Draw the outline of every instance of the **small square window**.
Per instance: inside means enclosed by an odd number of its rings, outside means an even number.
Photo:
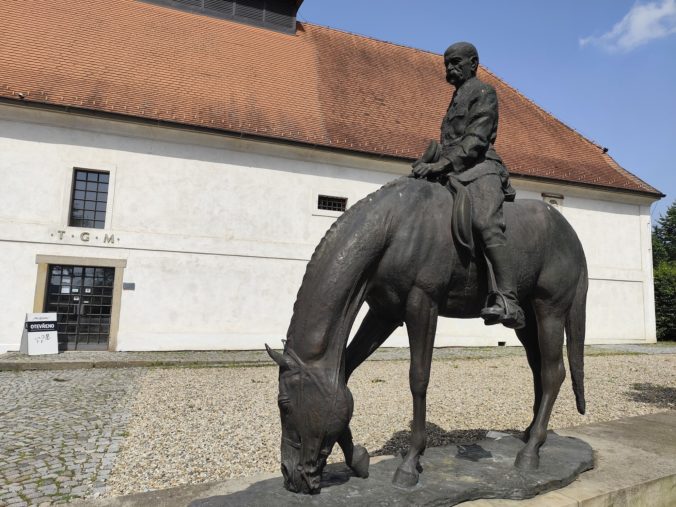
[[[69,226],[78,227],[85,227],[103,229],[105,225],[105,211],[107,203],[107,192],[108,188],[109,174],[104,172],[79,169],[74,169],[73,186],[69,219]]]
[[[318,195],[318,209],[323,210],[343,212],[346,210],[347,202],[347,198],[341,197],[330,196],[322,195]]]

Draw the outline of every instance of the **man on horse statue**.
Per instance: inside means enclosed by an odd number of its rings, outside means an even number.
[[[441,127],[441,143],[433,142],[423,156],[413,164],[413,176],[444,181],[448,179],[451,187],[465,186],[470,198],[472,211],[472,227],[482,240],[484,253],[490,263],[495,281],[494,285],[481,315],[487,325],[501,323],[507,327],[518,329],[525,326],[525,318],[516,296],[516,275],[506,243],[503,201],[514,201],[515,192],[510,183],[508,172],[494,148],[498,125],[498,100],[494,88],[476,77],[479,61],[478,52],[471,43],[461,42],[449,46],[444,55],[447,82],[456,88]]]

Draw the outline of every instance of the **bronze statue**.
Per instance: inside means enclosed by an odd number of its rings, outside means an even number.
[[[318,493],[322,470],[334,444],[338,441],[357,476],[366,477],[369,460],[363,448],[353,445],[349,425],[354,404],[346,384],[351,374],[403,321],[407,327],[411,352],[410,381],[414,407],[411,446],[393,481],[400,486],[414,486],[422,469],[419,460],[425,448],[425,402],[438,315],[459,318],[478,318],[486,296],[487,268],[480,258],[476,261],[454,240],[449,220],[453,207],[453,197],[442,185],[422,179],[400,178],[361,200],[341,216],[323,238],[309,263],[297,297],[283,354],[267,349],[279,366],[279,403],[282,431],[281,456],[285,487],[293,492]],[[587,271],[583,249],[574,231],[558,211],[542,201],[522,200],[504,205],[508,235],[506,248],[515,260],[519,300],[525,309],[525,326],[515,332],[525,348],[534,379],[533,419],[525,433],[526,444],[517,457],[516,466],[528,469],[538,468],[538,450],[545,440],[549,418],[565,374],[562,353],[565,326],[569,361],[578,410],[584,414],[583,365]],[[351,344],[345,349],[350,329],[364,300],[370,308]]]
[[[516,280],[511,258],[506,247],[505,225],[502,208],[504,200],[513,201],[516,195],[509,182],[508,173],[494,147],[498,126],[498,100],[494,88],[476,78],[479,61],[478,52],[471,43],[461,42],[448,47],[444,55],[447,81],[456,88],[453,97],[442,123],[440,148],[434,155],[421,158],[412,165],[415,177],[436,178],[443,175],[467,187],[471,204],[472,227],[480,237],[483,251],[488,258],[494,274],[497,288],[490,296],[492,303],[482,310],[481,315],[487,325],[502,323],[507,327],[519,329],[525,325],[524,316],[516,297]]]
[[[411,354],[410,385],[413,398],[413,419],[410,449],[395,473],[394,483],[404,488],[415,485],[422,470],[420,458],[425,449],[426,396],[438,316],[461,318],[483,317],[487,323],[501,323],[513,327],[525,349],[534,380],[533,418],[524,435],[525,443],[514,464],[521,469],[537,469],[540,449],[547,436],[548,421],[565,374],[562,351],[565,327],[569,362],[578,411],[584,414],[583,361],[586,298],[588,281],[584,251],[574,231],[560,213],[543,201],[525,200],[503,203],[512,193],[506,171],[492,148],[497,126],[497,102],[493,89],[475,78],[478,57],[472,45],[453,45],[445,54],[448,80],[458,87],[442,127],[442,143],[433,145],[415,165],[415,178],[406,177],[395,180],[355,204],[334,223],[316,249],[308,265],[296,301],[283,353],[267,350],[279,367],[279,405],[282,431],[281,464],[285,487],[294,492],[319,493],[322,471],[336,441],[342,447],[347,463],[358,477],[368,477],[369,456],[363,447],[354,445],[349,425],[354,403],[347,385],[350,375],[404,322],[407,327]],[[474,256],[472,230],[478,242],[482,243],[503,297],[494,297],[495,304],[484,310],[491,272],[484,256]],[[363,302],[368,302],[369,310],[350,345],[346,345],[352,325]],[[474,220],[470,219],[468,194],[474,195]],[[447,183],[453,192],[438,183]]]

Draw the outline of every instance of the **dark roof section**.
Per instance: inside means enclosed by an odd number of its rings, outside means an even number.
[[[444,80],[442,56],[310,24],[299,24],[295,36],[132,0],[89,0],[85,3],[65,0],[25,0],[21,2],[0,2],[0,16],[4,29],[0,33],[0,97],[104,112],[363,153],[405,159],[416,159],[431,138],[438,138],[440,122],[453,92]],[[599,146],[580,136],[482,67],[479,77],[496,87],[500,102],[500,123],[497,149],[513,174],[644,193],[660,196],[660,192],[618,166]]]
[[[147,2],[223,19],[227,19],[287,33],[295,33],[297,12],[303,0],[141,0]]]

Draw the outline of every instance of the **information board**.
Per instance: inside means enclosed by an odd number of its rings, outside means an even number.
[[[20,352],[29,355],[58,354],[57,313],[30,313],[26,315],[25,324],[21,341]]]

